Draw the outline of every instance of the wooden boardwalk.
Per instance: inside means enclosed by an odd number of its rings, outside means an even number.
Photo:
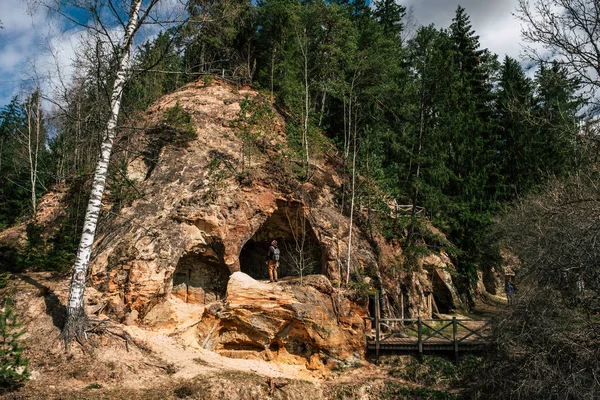
[[[371,318],[374,324],[375,336],[367,339],[367,350],[375,350],[377,363],[379,362],[379,356],[381,351],[400,353],[416,353],[420,358],[425,353],[454,353],[455,360],[458,361],[459,354],[483,351],[489,339],[490,329],[488,320],[459,319],[455,318],[447,319],[380,319],[379,314],[378,300],[376,296],[376,313],[375,318]]]
[[[379,347],[380,350],[386,350],[402,352],[419,352],[419,343],[418,338],[402,338],[396,337],[394,338],[388,338],[380,340]],[[453,352],[455,348],[453,341],[441,338],[430,338],[422,343],[422,351],[426,353],[431,352]],[[471,339],[473,340],[464,341],[459,343],[459,351],[473,352],[480,351],[485,347],[487,340],[483,339]],[[377,344],[375,340],[368,340],[368,350],[377,350]]]

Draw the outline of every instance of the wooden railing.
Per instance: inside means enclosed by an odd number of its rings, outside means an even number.
[[[489,320],[459,319],[455,317],[449,319],[410,319],[380,318],[377,296],[376,298],[375,317],[369,319],[374,322],[375,334],[375,339],[369,343],[369,349],[374,347],[376,355],[376,362],[379,363],[380,352],[383,348],[387,350],[396,350],[415,351],[421,359],[425,349],[429,351],[453,351],[456,362],[459,357],[459,351],[471,351],[481,348],[487,341],[486,329],[489,325]],[[382,327],[386,329],[382,334]]]

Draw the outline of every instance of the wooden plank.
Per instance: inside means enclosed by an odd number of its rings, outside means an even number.
[[[419,359],[422,359],[423,355],[423,351],[422,334],[422,325],[420,317],[418,320],[418,345]]]
[[[380,318],[379,301],[379,296],[377,292],[375,295],[375,318],[376,340],[376,364],[379,365],[380,340],[380,321],[379,316]]]
[[[459,356],[459,343],[457,339],[457,334],[458,328],[457,321],[456,317],[453,317],[452,326],[453,324],[453,330],[454,348],[455,364],[459,365],[458,364]]]

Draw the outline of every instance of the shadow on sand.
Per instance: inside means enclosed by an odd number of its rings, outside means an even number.
[[[46,312],[52,319],[55,326],[61,330],[63,329],[67,314],[66,308],[52,290],[29,276],[21,274],[14,274],[21,280],[39,289],[44,297],[46,308]]]

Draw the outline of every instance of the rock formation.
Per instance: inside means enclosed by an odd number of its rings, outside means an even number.
[[[321,150],[311,158],[309,182],[299,178],[306,173],[289,155],[292,150],[287,143],[283,118],[274,111],[268,100],[254,91],[217,83],[208,87],[199,82],[188,85],[154,103],[140,119],[139,126],[120,138],[122,147],[129,149],[120,161],[127,161],[129,177],[140,197],[103,220],[98,231],[90,267],[90,282],[105,298],[99,308],[121,322],[174,332],[193,328],[202,346],[232,357],[259,358],[306,365],[311,368],[342,366],[359,361],[365,353],[365,332],[371,328],[367,320],[370,289],[381,288],[382,316],[430,316],[434,311],[447,312],[461,306],[453,284],[450,259],[442,253],[421,259],[415,273],[401,270],[402,252],[399,244],[385,241],[377,232],[366,232],[354,224],[350,271],[346,271],[350,222],[336,197],[341,191],[340,163],[333,150]],[[265,259],[270,240],[277,239],[282,250],[280,274],[284,279],[273,286],[259,281],[267,278]],[[349,272],[364,290],[350,299],[337,289]],[[189,118],[189,127],[174,127],[173,116],[183,113]],[[365,217],[357,206],[355,222]],[[259,119],[252,114],[262,107]]]
[[[200,84],[192,84],[166,97],[149,109],[146,117],[150,124],[159,124],[164,112],[178,105],[191,115],[197,138],[183,145],[171,144],[163,146],[151,166],[142,156],[131,161],[130,178],[144,178],[137,186],[142,196],[108,223],[99,233],[91,268],[91,278],[94,285],[108,295],[112,312],[121,317],[135,311],[140,321],[159,303],[174,295],[183,301],[204,304],[224,297],[230,274],[239,271],[245,272],[256,278],[266,278],[265,257],[270,239],[278,239],[283,252],[281,271],[283,275],[297,275],[298,258],[302,258],[306,267],[304,273],[321,273],[334,280],[340,280],[339,269],[346,264],[345,259],[349,221],[336,207],[332,190],[338,187],[335,169],[322,160],[314,165],[310,183],[290,185],[292,177],[283,164],[288,163],[282,119],[275,114],[266,131],[261,132],[262,153],[255,155],[249,168],[251,176],[242,178],[240,153],[245,145],[236,127],[240,119],[240,103],[247,97],[252,98],[257,93],[246,90],[235,91],[223,83],[203,89]],[[377,261],[372,248],[357,227],[355,231],[351,263],[353,270],[368,271],[373,269]],[[154,129],[146,129],[146,136],[156,134]],[[152,143],[152,136],[139,142]],[[138,154],[149,153],[143,149]]]
[[[321,275],[308,276],[301,285],[297,278],[287,279],[277,284],[262,283],[241,272],[236,272],[230,276],[224,306],[216,305],[207,309],[207,314],[198,330],[204,346],[230,357],[254,357],[294,364],[305,364],[310,369],[320,369],[325,365],[330,368],[347,366],[360,363],[364,355],[366,342],[365,329],[366,309],[342,296],[336,295],[328,279]]]

